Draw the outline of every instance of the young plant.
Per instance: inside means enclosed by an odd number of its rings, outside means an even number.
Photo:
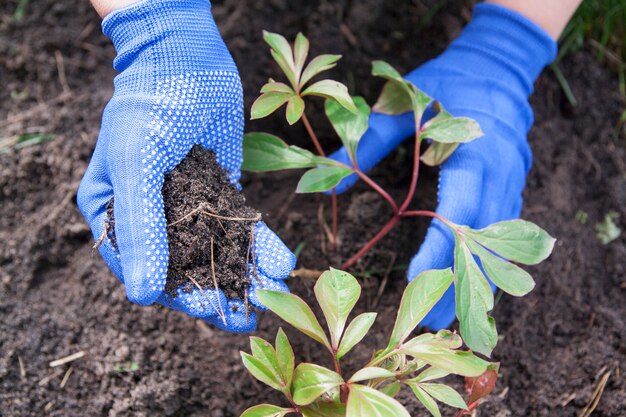
[[[283,36],[265,33],[265,39],[272,47],[272,54],[289,79],[292,87],[271,80],[262,90],[263,94],[252,107],[253,118],[266,116],[287,102],[287,118],[290,123],[301,117],[318,151],[317,155],[296,146],[290,146],[272,134],[255,132],[244,135],[244,169],[258,172],[309,167],[300,180],[296,191],[300,193],[331,191],[344,178],[354,173],[388,202],[393,211],[393,216],[368,243],[342,265],[345,270],[353,265],[404,218],[418,216],[437,218],[453,232],[455,243],[453,276],[456,289],[456,315],[460,322],[460,331],[466,344],[473,350],[489,356],[496,344],[497,334],[494,319],[488,315],[494,305],[494,297],[487,278],[504,291],[515,296],[526,295],[534,286],[532,276],[511,262],[533,265],[545,260],[551,252],[555,241],[551,236],[535,224],[522,220],[503,221],[479,230],[456,224],[431,211],[409,209],[417,184],[420,161],[433,166],[443,163],[460,144],[469,142],[483,135],[478,124],[469,118],[452,116],[443,107],[402,77],[399,72],[383,61],[375,61],[372,66],[372,74],[388,80],[373,110],[380,113],[394,115],[412,112],[415,120],[414,157],[410,187],[404,200],[399,204],[386,191],[359,168],[357,156],[358,144],[367,129],[371,109],[362,97],[354,97],[348,102],[345,86],[336,86],[322,94],[315,88],[316,94],[326,97],[325,112],[350,157],[351,166],[326,157],[304,113],[303,97],[308,89],[301,91],[304,82],[337,62],[338,55],[331,59],[326,54],[314,59],[301,77],[301,68],[305,59],[308,42],[300,33],[293,50]],[[423,115],[429,105],[437,115],[422,124]],[[420,146],[425,139],[432,142],[420,157]],[[269,99],[268,94],[280,95],[280,100]],[[333,210],[336,220],[336,201],[333,199]],[[323,66],[319,62],[333,62]]]
[[[341,361],[366,335],[375,321],[376,313],[364,313],[357,316],[348,325],[348,318],[360,296],[361,288],[355,278],[346,272],[331,268],[320,276],[314,288],[315,296],[326,320],[328,335],[324,330],[310,307],[298,296],[288,293],[258,289],[258,297],[268,308],[294,327],[319,343],[329,352],[333,365],[333,369],[310,363],[301,363],[296,368],[294,352],[283,330],[279,329],[274,346],[259,337],[250,337],[252,354],[241,352],[244,365],[255,378],[284,394],[290,406],[284,407],[267,404],[257,405],[245,411],[240,417],[280,417],[292,413],[307,417],[410,416],[407,410],[394,398],[403,387],[408,387],[433,416],[441,416],[436,400],[466,412],[471,409],[458,393],[439,379],[451,374],[466,376],[470,394],[470,405],[475,407],[480,397],[493,389],[498,364],[485,361],[469,351],[461,351],[462,341],[458,334],[446,330],[411,337],[411,333],[451,285],[454,279],[451,269],[425,271],[408,285],[402,297],[395,324],[386,347],[373,353],[371,360],[350,377],[342,372]]]

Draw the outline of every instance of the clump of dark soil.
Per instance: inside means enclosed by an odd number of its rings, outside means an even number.
[[[249,280],[249,269],[253,262],[254,226],[261,218],[259,213],[247,206],[245,198],[229,180],[226,170],[217,163],[214,153],[196,144],[179,165],[166,175],[162,190],[167,226],[169,261],[165,291],[175,298],[178,287],[189,292],[197,285],[203,288],[214,288],[216,284],[230,298],[244,299]],[[107,207],[108,237],[116,248],[114,202],[112,198]]]

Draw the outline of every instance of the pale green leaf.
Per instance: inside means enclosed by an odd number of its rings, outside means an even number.
[[[286,118],[289,124],[292,125],[299,121],[303,113],[305,108],[305,104],[302,98],[298,96],[294,96],[289,99],[287,105],[286,114]]]
[[[350,157],[354,161],[356,157],[356,151],[360,140],[367,130],[371,110],[364,99],[361,97],[354,97],[354,102],[357,110],[353,112],[340,105],[336,102],[332,100],[326,100],[325,105],[326,114],[345,147]]]
[[[471,239],[466,239],[465,241],[471,251],[480,258],[481,264],[486,274],[497,287],[510,294],[516,296],[523,296],[530,292],[534,287],[535,283],[530,274],[519,267],[493,254]]]
[[[435,107],[440,108],[440,112],[423,126],[421,136],[423,139],[428,138],[440,143],[467,143],[484,135],[477,122],[472,119],[464,117],[454,117],[446,111],[439,104]]]
[[[453,407],[466,410],[468,409],[466,403],[458,392],[444,384],[430,383],[421,383],[420,386],[426,392],[437,400],[446,404]]]
[[[385,61],[380,60],[372,61],[372,75],[384,78],[391,81],[394,81],[400,84],[405,84],[406,82],[398,71]]]
[[[497,333],[494,320],[487,314],[493,307],[493,294],[490,286],[466,245],[455,234],[455,258],[456,310],[460,325],[461,334],[468,347],[489,357],[497,342]]]
[[[334,166],[330,167],[323,167],[311,169],[304,174],[298,183],[296,193],[310,193],[327,191],[337,186],[342,179],[352,174],[353,170],[344,166]]]
[[[384,100],[380,105],[392,110],[391,114],[396,114],[404,109],[413,110],[416,118],[421,119],[424,111],[432,99],[427,95],[416,87],[411,82],[404,79],[397,70],[387,63],[383,61],[374,61],[372,64],[372,75],[384,78],[396,85],[393,87],[387,87],[387,95]],[[410,103],[400,103],[394,105],[391,101],[393,97],[398,95],[401,89],[405,92],[405,97],[410,97]]]
[[[293,294],[284,292],[268,290],[257,290],[257,295],[260,302],[288,323],[307,335],[325,346],[330,348],[330,343],[322,328],[310,307],[300,298]]]
[[[403,84],[396,81],[388,81],[385,85],[377,101],[372,109],[374,112],[391,115],[397,115],[412,111],[413,109],[413,102],[412,97],[407,88]]]
[[[330,331],[332,347],[336,349],[343,333],[348,316],[354,307],[360,296],[361,292],[361,288],[356,279],[349,273],[332,268],[325,272],[320,276],[315,285],[314,290],[316,297],[326,319]]]
[[[422,403],[427,410],[435,417],[442,417],[438,406],[436,402],[430,395],[420,388],[420,384],[412,382],[408,384],[413,391],[418,400]]]
[[[354,113],[358,112],[356,106],[345,85],[333,80],[321,80],[311,85],[302,92],[301,96],[305,96],[312,95],[321,97],[335,101],[350,112]]]
[[[432,167],[438,166],[444,163],[452,154],[458,147],[460,145],[457,143],[447,143],[433,142],[426,150],[420,159],[425,164]]]
[[[296,404],[301,405],[309,405],[327,391],[335,387],[342,385],[344,382],[341,376],[335,372],[320,366],[308,363],[303,363],[296,368],[293,383],[293,399]]]
[[[340,359],[364,338],[376,319],[377,313],[362,313],[354,319],[348,326],[344,334],[337,352],[336,358]]]
[[[307,150],[294,146],[289,146],[279,138],[270,134],[259,132],[252,132],[244,135],[243,146],[243,159],[242,169],[248,171],[263,172],[286,169],[303,168],[309,168],[321,166],[336,165],[338,163],[330,159],[318,156]]]
[[[271,47],[271,53],[273,57],[285,74],[295,89],[296,83],[296,75],[295,66],[292,49],[288,41],[281,35],[264,31],[263,34],[264,41]]]
[[[319,401],[302,408],[302,413],[304,417],[346,417],[346,405],[344,404]]]
[[[288,101],[292,97],[294,97],[293,93],[275,92],[269,92],[261,95],[257,99],[253,104],[251,110],[251,120],[263,118],[269,115],[275,111]]]
[[[295,366],[295,356],[291,345],[285,333],[282,328],[279,328],[275,341],[276,349],[276,354],[277,360],[281,374],[288,390],[291,388],[291,384],[293,379],[293,375]]]
[[[448,371],[441,369],[433,367],[429,367],[414,378],[412,378],[412,381],[419,382],[424,382],[439,379],[444,377],[450,374]]]
[[[286,385],[282,372],[281,372],[276,353],[272,345],[268,342],[258,337],[252,336],[250,338],[250,343],[252,354],[256,359],[260,360],[273,375],[273,379],[280,382],[284,388]]]
[[[386,385],[379,389],[382,393],[393,398],[394,397],[400,392],[401,387],[401,383],[397,381],[396,381]]]
[[[388,346],[388,350],[394,349],[402,343],[409,335],[443,295],[445,291],[449,288],[454,278],[451,269],[450,268],[443,270],[430,270],[423,272],[412,280],[404,291],[396,320]]]
[[[378,367],[366,367],[358,371],[350,378],[349,382],[357,382],[374,379],[383,378],[392,378],[396,375],[394,373],[386,369]]]
[[[350,386],[350,391],[347,404],[347,410],[346,417],[411,417],[407,411],[397,400],[374,389],[363,385],[354,384]]]
[[[493,224],[483,229],[478,230],[474,230],[464,226],[459,226],[458,230],[463,234],[470,237],[485,247],[504,258],[508,260],[528,265],[534,265],[546,259],[552,251],[556,240],[540,227],[530,222],[523,220],[509,220]]]
[[[300,83],[303,85],[309,81],[315,76],[336,66],[337,61],[341,60],[341,55],[321,55],[311,60],[311,61],[304,70],[301,77]]]
[[[486,370],[489,363],[470,352],[452,350],[446,347],[428,343],[412,344],[409,346],[402,346],[399,352],[412,356],[427,363],[432,366],[448,372],[464,376],[476,376],[480,375]]]
[[[308,55],[309,49],[309,41],[302,33],[298,33],[295,40],[294,47],[294,61],[295,65],[296,79],[298,79],[303,70],[306,59]]]
[[[280,379],[276,377],[275,373],[259,359],[244,352],[240,352],[244,366],[255,378],[274,389],[281,391],[285,388]]]
[[[247,409],[240,417],[284,417],[285,415],[294,411],[293,409],[280,407],[268,404],[262,404]]]
[[[261,88],[261,93],[271,93],[269,92],[286,93],[292,95],[296,94],[293,88],[284,83],[280,82],[276,82],[271,80]]]

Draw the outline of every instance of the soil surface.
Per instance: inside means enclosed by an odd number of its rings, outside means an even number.
[[[190,416],[235,417],[256,402],[283,402],[279,397],[245,373],[238,350],[248,349],[247,335],[228,334],[161,306],[141,307],[127,302],[124,289],[98,255],[91,254],[92,236],[75,203],[76,191],[96,142],[102,110],[112,91],[114,49],[100,33],[99,20],[87,2],[42,0],[29,3],[21,21],[13,15],[19,0],[7,0],[0,3],[0,137],[43,132],[55,135],[52,141],[0,154],[0,416]],[[539,224],[559,239],[551,259],[530,269],[538,285],[527,298],[502,297],[493,312],[502,338],[493,356],[502,363],[500,382],[478,416],[575,416],[589,403],[602,377],[610,375],[593,416],[623,417],[626,400],[626,296],[626,237],[603,246],[595,237],[594,226],[609,210],[619,212],[618,227],[626,228],[626,139],[617,126],[624,106],[615,77],[585,52],[568,56],[560,64],[580,105],[571,108],[552,73],[546,70],[537,83],[532,102],[537,120],[529,138],[534,152],[534,164],[528,179],[523,217]],[[314,53],[341,53],[345,57],[332,75],[372,102],[382,85],[368,76],[371,59],[384,59],[406,72],[441,52],[468,19],[470,7],[462,1],[391,0],[290,2],[283,0],[214,0],[215,17],[241,71],[248,111],[262,84],[277,71],[261,38],[262,28],[293,37],[299,30],[309,35]],[[242,181],[248,204],[262,212],[266,221],[291,248],[302,247],[298,267],[323,270],[328,262],[321,246],[322,220],[329,221],[327,198],[292,194],[297,181],[293,173],[246,175]],[[420,244],[426,223],[415,220],[401,224],[355,272],[365,289],[355,312],[378,310],[379,316],[372,333],[351,353],[349,369],[364,363],[372,351],[385,345],[405,283],[403,270]],[[386,220],[385,205],[359,187],[339,199],[342,210],[341,255],[365,240]],[[410,149],[401,147],[372,175],[400,198],[410,179]],[[250,124],[246,129],[276,131],[291,143],[310,148],[302,125],[285,128],[280,116]],[[287,327],[299,360],[325,360],[323,351]],[[416,206],[432,209],[437,170],[424,169],[425,189],[416,199]],[[260,314],[258,336],[271,339],[282,322],[269,314]],[[290,279],[291,291],[311,301],[313,280]],[[332,149],[330,127],[321,116],[311,118],[325,144]],[[413,416],[427,416],[406,391],[401,394]],[[52,368],[49,362],[82,350],[83,358]]]
[[[197,144],[176,168],[166,175],[162,190],[167,227],[169,260],[165,290],[175,298],[177,288],[189,292],[198,286],[204,289],[218,286],[228,298],[236,298],[243,299],[249,283],[247,267],[254,260],[250,258],[252,251],[254,225],[260,218],[259,213],[245,205],[245,197],[234,185],[229,182],[227,172],[215,161],[215,154]],[[114,199],[107,206],[107,234],[113,245],[117,249],[115,232]]]

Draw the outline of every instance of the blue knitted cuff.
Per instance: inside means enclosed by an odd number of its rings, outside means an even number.
[[[481,3],[475,7],[473,20],[469,23],[462,33],[450,46],[444,54],[459,55],[448,62],[463,62],[463,71],[477,75],[488,75],[505,83],[517,83],[529,96],[532,91],[533,83],[545,66],[555,59],[557,52],[557,44],[544,30],[524,16],[507,8],[490,3]]]

